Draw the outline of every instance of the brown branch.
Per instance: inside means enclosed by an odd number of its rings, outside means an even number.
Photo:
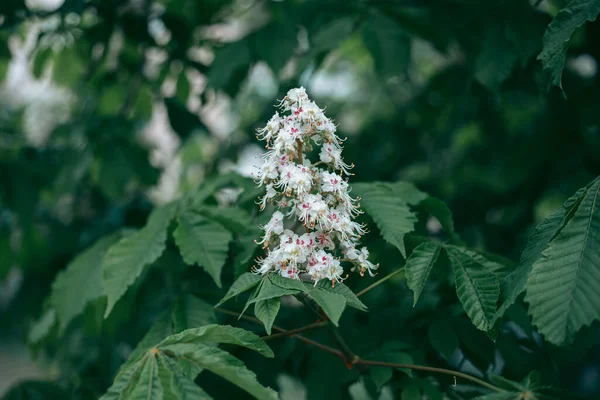
[[[274,324],[271,328],[282,333],[287,333],[283,336],[289,336],[297,339],[307,344],[309,344],[319,348],[324,351],[337,356],[343,359],[345,358],[342,352],[336,349],[327,346],[320,343],[307,338],[298,334],[293,334],[290,336],[288,332],[291,332]],[[258,319],[253,317],[242,315],[239,313],[218,307],[216,307],[215,311],[225,314],[231,315],[249,321],[262,325],[263,323]]]
[[[410,364],[405,364],[388,362],[368,360],[358,359],[355,363],[370,366],[378,366],[396,368],[403,368],[444,374],[459,377],[476,383],[487,388],[497,392],[503,392],[506,390],[493,385],[473,376],[457,371],[446,369],[425,366]]]
[[[354,366],[361,367],[380,366],[394,368],[403,368],[437,373],[459,377],[478,384],[496,392],[505,392],[505,390],[473,376],[457,371],[446,369],[410,364],[405,364],[362,359],[353,353],[340,334],[336,327],[332,325],[331,331],[335,341],[341,350],[335,349],[315,341],[294,333],[299,330],[306,331],[309,326],[312,329],[322,326],[328,322],[319,322],[289,331],[274,324],[273,329],[286,334],[284,335],[270,335],[272,339],[279,337],[288,337],[295,338],[303,342],[314,346],[322,350],[341,358],[349,369]],[[215,311],[233,316],[262,325],[262,321],[253,317],[241,315],[236,312],[217,307]]]
[[[328,325],[328,322],[324,321],[316,322],[299,328],[288,330],[284,330],[278,333],[262,337],[263,340],[270,340],[279,338],[287,336],[294,336],[302,332],[308,331],[322,327]]]

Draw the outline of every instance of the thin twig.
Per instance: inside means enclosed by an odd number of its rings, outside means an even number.
[[[403,368],[444,374],[463,378],[497,392],[504,392],[505,390],[499,387],[495,386],[480,379],[464,373],[446,369],[410,364],[405,364],[362,359],[352,352],[352,351],[343,339],[335,326],[331,325],[335,329],[331,329],[332,334],[336,343],[343,350],[338,350],[292,332],[312,325],[314,330],[318,324],[320,326],[328,322],[321,322],[309,325],[289,331],[274,324],[273,329],[287,335],[282,335],[292,337],[321,349],[322,350],[341,358],[346,364],[348,368],[355,366],[360,367],[379,366],[395,368]],[[240,315],[240,313],[217,307],[215,311],[244,319],[262,325],[262,321],[256,318],[248,316]],[[390,275],[377,282],[388,278]]]
[[[265,340],[265,341],[287,336],[294,336],[299,333],[319,328],[328,325],[328,322],[324,321],[316,322],[299,328],[287,330],[274,334],[262,337],[261,339]]]
[[[404,268],[400,268],[375,282],[366,288],[357,293],[356,296],[359,297],[364,294],[391,278],[397,274],[404,271]]]
[[[395,368],[403,368],[444,374],[459,377],[476,383],[487,388],[497,392],[503,392],[506,390],[493,385],[473,376],[456,371],[445,369],[425,366],[409,364],[394,363],[390,362],[377,361],[358,359],[355,363],[370,366],[379,366]]]
[[[303,342],[314,346],[319,348],[324,351],[337,356],[344,359],[344,356],[342,352],[336,349],[327,346],[320,343],[307,338],[298,334],[293,334],[291,337],[299,340]],[[215,311],[237,317],[262,325],[263,323],[258,319],[253,317],[242,315],[239,313],[218,307],[215,310]],[[286,329],[273,324],[272,329],[282,333],[289,333]]]

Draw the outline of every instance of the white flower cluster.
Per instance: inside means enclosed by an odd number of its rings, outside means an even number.
[[[329,279],[334,284],[344,279],[341,261],[348,261],[362,276],[366,270],[373,276],[378,266],[368,260],[369,252],[365,247],[357,250],[358,240],[365,232],[364,227],[352,220],[361,212],[355,204],[357,200],[350,197],[348,183],[342,178],[342,174],[350,175],[349,170],[354,166],[345,164],[342,158],[341,139],[335,134],[336,126],[307,95],[303,87],[289,91],[278,106],[290,115],[275,114],[264,128],[258,130],[258,138],[266,141],[269,151],[265,154],[263,163],[258,172],[257,184],[266,186],[266,193],[260,202],[262,211],[269,202],[279,207],[268,223],[262,227],[265,235],[259,243],[269,250],[265,258],[259,259],[254,271],[261,274],[277,273],[284,277],[299,279],[299,274],[307,274],[316,282],[322,279]],[[307,155],[316,153],[320,144],[319,162],[311,163]],[[285,229],[283,220],[287,218],[298,222],[289,224],[293,229]],[[297,234],[294,229],[304,227],[305,233]]]

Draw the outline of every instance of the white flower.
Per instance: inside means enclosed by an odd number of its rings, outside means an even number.
[[[275,113],[264,128],[258,130],[257,138],[267,142],[268,151],[263,157],[263,163],[257,175],[257,184],[265,186],[266,192],[259,203],[262,211],[269,203],[275,205],[277,209],[268,223],[263,227],[264,235],[260,243],[268,250],[267,256],[257,261],[254,272],[260,274],[276,273],[286,278],[299,279],[302,274],[310,276],[315,283],[322,279],[328,279],[334,284],[345,279],[340,257],[346,262],[350,262],[362,275],[366,270],[372,275],[378,266],[369,262],[367,249],[356,250],[358,240],[365,232],[364,227],[352,220],[360,212],[355,204],[358,200],[351,198],[349,184],[342,178],[342,174],[350,175],[349,170],[352,166],[345,164],[342,157],[341,139],[335,134],[336,127],[332,120],[328,119],[317,105],[309,99],[304,88],[297,88],[289,91],[279,105],[285,111],[290,111],[286,116]],[[317,153],[321,162],[313,165],[307,155],[313,154],[313,145],[322,147]],[[283,217],[295,218],[297,222],[294,229],[284,229]],[[301,234],[294,232],[300,227],[298,223],[302,224],[305,231]]]
[[[269,222],[263,227],[261,227],[265,232],[262,241],[256,243],[260,244],[265,243],[263,244],[268,245],[270,237],[273,233],[277,235],[282,234],[284,229],[283,226],[283,219],[284,217],[282,213],[277,210],[273,215]]]

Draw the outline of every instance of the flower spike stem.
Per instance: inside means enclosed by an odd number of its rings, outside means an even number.
[[[364,294],[383,283],[394,276],[404,271],[404,268],[400,268],[375,282],[366,288],[357,293],[356,296],[359,297]]]

